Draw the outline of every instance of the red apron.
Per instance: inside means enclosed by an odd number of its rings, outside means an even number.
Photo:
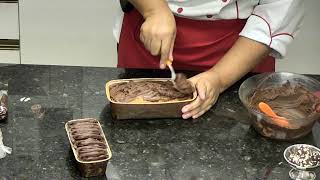
[[[194,20],[175,16],[177,28],[177,33],[174,47],[173,56],[174,59],[173,64],[174,68],[180,70],[185,70],[204,71],[209,69],[221,59],[232,46],[239,37],[239,34],[247,21],[238,19],[234,20],[228,20],[206,21]],[[134,10],[128,13],[125,13],[123,21],[118,50],[118,67],[123,68],[136,68],[159,69],[160,56],[152,56],[144,47],[139,38],[140,28],[144,20],[138,11]],[[275,69],[275,61],[273,57],[269,56],[252,71],[257,72],[273,72]]]

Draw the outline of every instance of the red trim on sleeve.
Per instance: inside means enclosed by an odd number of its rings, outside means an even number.
[[[293,40],[294,39],[293,35],[292,35],[288,33],[278,33],[280,34],[276,34],[271,36],[271,40],[269,46],[271,46],[272,42],[274,37],[284,35],[290,36]]]
[[[280,33],[273,35],[272,34],[271,30],[271,26],[269,22],[264,18],[261,16],[256,14],[252,14],[252,15],[260,18],[267,23],[269,29],[270,41],[269,46],[271,46],[272,42],[274,37],[284,35],[290,36],[293,40],[294,39],[293,35],[289,33]]]
[[[293,39],[294,39],[293,35],[288,33],[280,33],[273,35],[272,38],[278,36],[285,35],[289,36]]]
[[[270,40],[271,38],[269,45],[269,47],[272,43],[272,41],[271,28],[270,23],[264,18],[262,16],[255,14],[251,14],[253,15],[260,18],[267,23],[269,30]]]
[[[258,17],[265,21],[268,26],[269,30],[270,38],[271,36],[271,27],[269,23],[266,19],[261,16],[256,14],[251,14]]]
[[[237,15],[237,19],[239,19],[239,12],[238,1],[236,1],[236,7]]]

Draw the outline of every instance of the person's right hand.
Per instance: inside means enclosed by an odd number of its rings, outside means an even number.
[[[173,60],[173,55],[172,57],[174,43],[176,34],[176,25],[174,17],[172,13],[169,8],[165,9],[158,10],[149,14],[149,15],[145,17],[145,20],[141,27],[140,32],[140,39],[142,43],[143,43],[145,47],[151,54],[155,56],[160,55],[160,68],[165,69],[167,60]]]

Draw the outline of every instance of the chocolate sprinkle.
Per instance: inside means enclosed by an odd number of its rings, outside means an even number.
[[[316,149],[309,146],[303,145],[299,146],[293,146],[287,153],[287,158],[289,162],[298,167],[305,168],[313,167],[316,166],[320,165],[320,151],[316,150]]]

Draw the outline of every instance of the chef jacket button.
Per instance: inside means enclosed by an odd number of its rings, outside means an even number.
[[[207,15],[207,18],[212,18],[214,16],[212,15]]]
[[[182,13],[183,9],[183,7],[182,9],[181,7],[177,9],[178,14],[179,13]]]

